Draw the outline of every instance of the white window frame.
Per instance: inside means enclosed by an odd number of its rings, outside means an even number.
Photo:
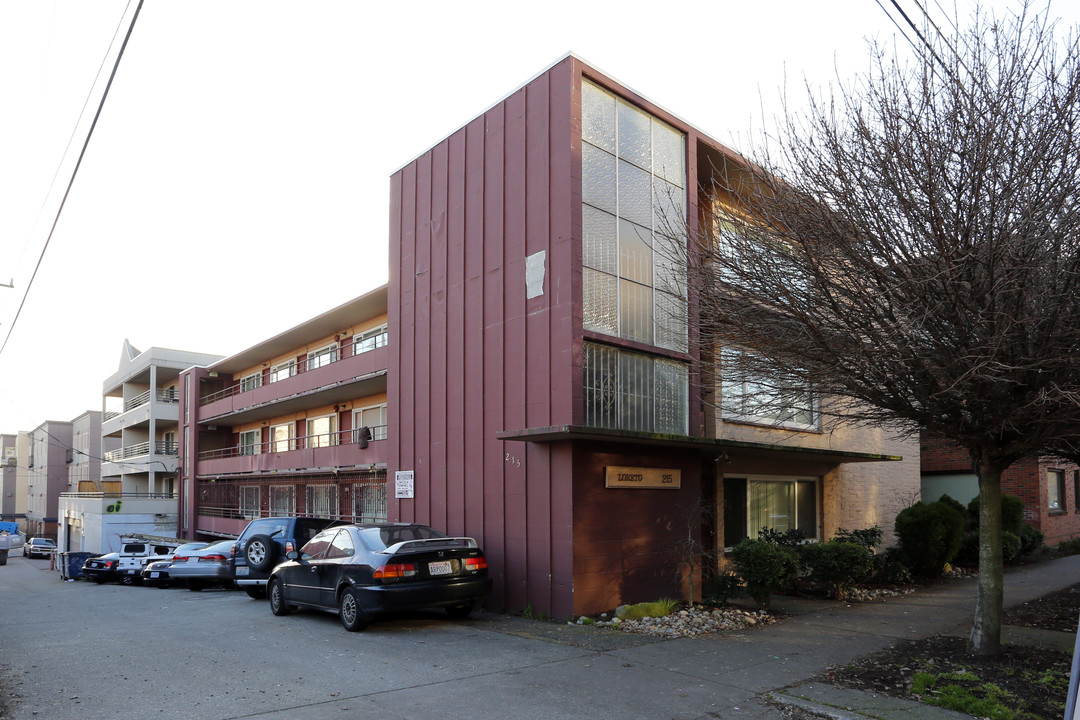
[[[309,371],[315,369],[334,363],[338,360],[338,347],[336,343],[332,343],[323,347],[308,352],[306,369]]]
[[[238,454],[244,456],[257,455],[261,453],[261,447],[262,443],[261,434],[261,428],[257,428],[239,432],[238,445]],[[253,442],[245,442],[245,436],[252,436]],[[249,449],[251,451],[244,452]]]
[[[1047,508],[1050,513],[1066,513],[1065,486],[1065,471],[1056,469],[1051,469],[1047,471]]]
[[[260,487],[256,485],[247,485],[239,487],[239,505],[240,513],[243,517],[248,520],[261,517],[260,494]]]
[[[334,446],[338,444],[338,417],[336,413],[331,414],[316,416],[307,419],[306,439],[305,444],[309,448]],[[323,420],[329,420],[330,429],[326,432],[322,433],[316,433],[312,431],[312,425]]]
[[[381,422],[379,425],[365,424],[369,427],[371,434],[370,441],[385,440],[388,438],[388,426],[387,403],[375,405],[354,409],[353,414],[353,442],[359,442],[359,432],[360,428],[365,426],[364,417],[365,412],[381,411]]]
[[[271,366],[268,378],[268,382],[273,383],[289,378],[296,374],[295,369],[295,359],[290,360]]]
[[[335,484],[310,484],[305,487],[306,514],[318,517],[339,518],[339,486]]]
[[[728,358],[746,352],[738,349],[724,349],[722,353],[720,389],[721,393],[720,409],[724,421],[745,422],[792,429],[813,431],[820,428],[818,397],[808,384],[801,391],[802,399],[809,403],[810,407],[796,407],[796,399],[782,397],[785,391],[777,388],[767,379],[756,382],[752,377],[737,378],[733,381],[727,378]],[[809,413],[809,423],[794,419],[805,413]],[[765,408],[764,412],[754,412],[755,408]],[[794,385],[793,380],[784,384]]]
[[[240,382],[240,392],[247,392],[255,389],[261,387],[262,383],[262,373],[260,371],[241,377]]]
[[[362,332],[354,337],[354,347],[353,354],[358,355],[385,346],[388,342],[388,324],[382,325]]]
[[[269,496],[270,504],[269,511],[270,515],[279,517],[295,515],[296,509],[296,497],[295,486],[291,485],[271,485],[269,488]]]
[[[272,425],[270,428],[270,448],[272,452],[285,452],[294,450],[296,446],[295,439],[295,424],[291,422]],[[278,429],[287,428],[287,438],[281,439],[278,438]],[[280,446],[284,443],[285,447]]]

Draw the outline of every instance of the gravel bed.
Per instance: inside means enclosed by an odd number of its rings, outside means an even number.
[[[663,617],[649,617],[636,620],[622,620],[615,618],[608,620],[583,617],[570,624],[606,627],[625,632],[645,634],[662,637],[689,637],[709,633],[740,630],[776,622],[776,618],[765,611],[752,611],[728,607],[713,609],[697,607],[684,609]]]

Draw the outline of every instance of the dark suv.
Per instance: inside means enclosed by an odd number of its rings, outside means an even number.
[[[297,550],[322,530],[335,525],[342,525],[343,521],[306,517],[272,517],[252,520],[234,543],[232,549],[233,580],[252,598],[261,599],[266,597],[266,582],[275,566],[284,560],[287,552]]]

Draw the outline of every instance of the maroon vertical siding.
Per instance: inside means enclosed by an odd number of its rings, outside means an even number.
[[[395,372],[389,384],[390,434],[398,449],[389,471],[414,470],[416,499],[391,501],[391,518],[421,521],[476,536],[484,546],[497,585],[492,605],[570,613],[572,599],[570,449],[496,440],[497,431],[572,421],[573,294],[570,131],[571,61],[567,59],[398,172],[392,180],[390,326]],[[526,300],[525,257],[540,251],[546,252],[544,295]]]

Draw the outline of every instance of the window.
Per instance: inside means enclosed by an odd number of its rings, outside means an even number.
[[[335,343],[325,347],[312,351],[307,354],[307,370],[311,370],[328,365],[338,360],[338,349]]]
[[[246,392],[261,387],[262,383],[262,376],[261,372],[257,372],[248,375],[241,378],[240,385],[240,392]]]
[[[353,417],[353,442],[359,442],[359,430],[363,427],[368,427],[371,434],[370,440],[387,440],[387,405],[383,404],[354,410]]]
[[[270,370],[268,381],[272,383],[291,377],[295,374],[295,360],[291,360],[272,366]]]
[[[791,530],[801,530],[807,539],[816,539],[818,535],[818,499],[817,482],[811,479],[781,478],[769,476],[724,478],[724,542],[726,546],[734,546],[747,537],[756,538],[763,528],[782,533]]]
[[[338,517],[338,485],[308,485],[305,490],[306,514],[318,517],[329,518]]]
[[[365,331],[354,338],[354,356],[386,345],[388,340],[388,325],[383,325],[376,328]]]
[[[240,432],[238,449],[239,455],[243,456],[260,454],[261,450],[261,429],[254,429]]]
[[[583,325],[589,330],[683,352],[687,349],[686,264],[684,234],[685,202],[684,135],[658,119],[587,81],[582,87],[582,129]]]
[[[346,530],[341,530],[335,536],[327,552],[327,559],[351,557],[355,554],[355,546],[350,532]]]
[[[688,431],[688,372],[685,363],[617,349],[593,343],[584,343],[584,379],[585,425],[596,427],[685,435]]]
[[[271,427],[271,446],[273,452],[283,452],[295,449],[294,434],[293,423],[286,423],[277,425]]]
[[[307,420],[307,447],[328,447],[337,444],[337,421],[338,419],[336,415],[328,415],[309,419]]]
[[[353,521],[357,523],[378,523],[387,521],[387,506],[386,485],[385,481],[380,483],[370,483],[353,485]]]
[[[1080,514],[1080,470],[1073,470],[1073,477],[1074,501],[1074,511]]]
[[[791,375],[774,378],[766,378],[747,361],[752,356],[736,350],[724,350],[722,354],[721,409],[725,419],[752,421],[798,428],[817,428],[817,422],[815,397],[806,383]]]
[[[1065,473],[1061,470],[1047,470],[1048,499],[1048,507],[1051,513],[1061,513],[1066,511],[1065,498]]]
[[[257,486],[243,486],[239,488],[240,492],[239,502],[240,504],[240,513],[244,519],[254,519],[261,516],[260,507],[260,488]]]
[[[295,514],[295,488],[291,485],[275,485],[269,487],[270,513],[274,516],[290,516]]]

